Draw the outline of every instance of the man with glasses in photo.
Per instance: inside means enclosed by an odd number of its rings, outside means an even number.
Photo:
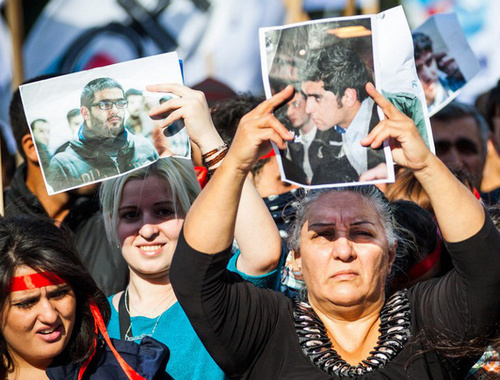
[[[63,151],[56,154],[51,160],[48,176],[48,180],[54,191],[65,189],[101,180],[142,166],[157,159],[158,155],[152,144],[144,137],[130,133],[124,128],[124,124],[127,102],[122,86],[112,78],[97,78],[88,83],[83,89],[80,99],[80,109],[84,122],[79,128],[76,138],[70,141],[68,147]]]

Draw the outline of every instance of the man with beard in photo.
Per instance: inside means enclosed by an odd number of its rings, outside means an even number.
[[[124,127],[125,112],[128,104],[122,86],[112,78],[97,78],[88,83],[84,88],[80,97],[80,109],[84,120],[77,133],[77,137],[70,141],[68,147],[63,151],[56,154],[51,160],[48,177],[50,184],[55,191],[101,180],[142,166],[157,159],[158,155],[152,144],[144,137],[130,133]]]

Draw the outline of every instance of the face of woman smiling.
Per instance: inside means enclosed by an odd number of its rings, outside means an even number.
[[[2,333],[6,342],[11,356],[17,365],[26,362],[32,365],[48,366],[54,358],[63,351],[70,339],[75,320],[76,302],[75,294],[68,284],[62,284],[12,292],[6,302],[2,319]],[[38,273],[31,268],[24,265],[16,268],[14,276],[24,276]]]
[[[377,210],[361,195],[351,192],[328,193],[321,196],[311,205],[306,215],[306,221],[302,228],[300,238],[300,252],[296,253],[297,262],[301,267],[307,287],[310,301],[314,305],[341,307],[357,306],[370,307],[384,301],[385,281],[395,257],[395,246],[389,251],[385,230]]]
[[[167,274],[170,266],[176,245],[184,219],[184,215],[176,215],[172,195],[164,179],[156,176],[151,176],[144,179],[133,179],[127,182],[123,187],[121,203],[119,209],[117,232],[121,247],[123,257],[127,262],[131,270],[141,275],[152,276]]]

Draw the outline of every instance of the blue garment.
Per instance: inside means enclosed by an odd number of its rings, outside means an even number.
[[[170,358],[166,368],[166,372],[175,379],[224,379],[226,378],[223,372],[217,365],[206,350],[191,325],[186,315],[177,301],[161,315],[156,328],[152,337],[166,345],[170,350]],[[135,317],[131,317],[132,333],[135,337],[144,333],[151,333],[157,321],[157,317],[153,318],[149,318],[139,316]],[[112,304],[112,296],[107,299],[111,305],[112,314],[108,327],[109,336],[116,339],[120,339],[119,321],[118,312]]]
[[[236,273],[242,277],[246,281],[250,282],[257,287],[275,290],[279,291],[281,280],[281,274],[286,258],[286,250],[283,245],[280,259],[278,265],[276,269],[268,273],[258,276],[251,276],[239,271],[236,267],[237,260],[240,254],[239,248],[234,255],[230,259],[227,265],[227,269],[232,272]]]
[[[170,350],[170,357],[165,371],[176,380],[183,379],[189,380],[194,379],[228,379],[223,372],[211,357],[203,345],[180,305],[177,301],[159,317],[157,327],[155,327],[158,318],[148,318],[140,316],[131,317],[132,331],[129,335],[138,336],[142,334],[150,334],[154,330],[152,337],[166,345]],[[239,249],[228,264],[228,269],[238,274],[244,279],[259,287],[269,288],[277,290],[280,282],[280,274],[284,259],[283,254],[276,269],[264,275],[256,276],[249,276],[236,269],[236,261],[240,254]],[[111,307],[111,317],[108,326],[108,333],[111,338],[120,339],[119,319],[118,312],[112,304],[112,296],[108,298]]]

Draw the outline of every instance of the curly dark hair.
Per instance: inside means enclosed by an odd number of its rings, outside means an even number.
[[[59,363],[81,363],[90,356],[93,350],[93,343],[96,337],[93,317],[89,305],[91,300],[95,301],[103,317],[105,324],[109,321],[111,311],[105,296],[95,283],[87,269],[80,260],[71,232],[63,228],[58,228],[48,219],[37,219],[25,216],[18,216],[0,220],[0,310],[5,310],[5,305],[9,298],[11,283],[17,266],[27,266],[34,269],[54,273],[66,281],[71,287],[75,294],[76,300],[75,324],[69,341],[63,352],[54,359]],[[7,344],[1,332],[0,337],[0,350],[3,360],[0,366],[0,378],[5,378],[8,370],[13,368],[13,362],[8,350]]]

